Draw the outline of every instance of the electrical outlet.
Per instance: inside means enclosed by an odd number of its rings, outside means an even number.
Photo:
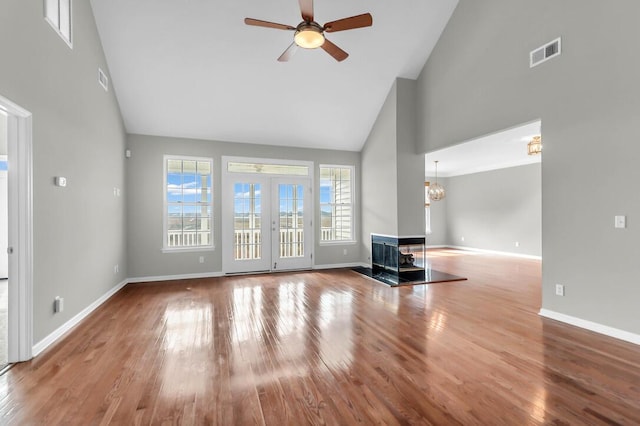
[[[515,245],[516,248],[520,246],[519,241],[518,243],[516,240]]]
[[[555,292],[557,296],[564,296],[565,294],[564,285],[558,284],[556,284],[555,288]]]
[[[113,270],[114,268],[114,274],[117,274],[119,271],[119,264],[115,264]]]
[[[204,263],[204,256],[200,256],[199,259],[199,263]]]
[[[462,243],[463,242],[465,241],[465,237],[463,235],[461,238]]]
[[[347,255],[348,251],[346,248],[344,249],[343,250],[343,255]]]

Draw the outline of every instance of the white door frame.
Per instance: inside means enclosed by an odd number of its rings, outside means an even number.
[[[4,278],[8,278],[8,265],[9,255],[4,253],[1,249],[9,246],[8,241],[8,231],[9,227],[8,222],[8,171],[0,170],[0,211],[0,231],[3,235],[0,239],[0,279]],[[5,154],[0,155],[0,163],[8,161],[8,157],[6,154],[6,139],[5,140]],[[6,138],[6,134],[3,136]]]
[[[12,251],[9,255],[9,289],[8,293],[9,311],[8,344],[8,362],[26,361],[32,358],[33,334],[33,212],[32,197],[33,193],[32,170],[32,113],[0,95],[0,109],[7,114],[7,134],[9,166],[8,176],[9,208],[9,246]]]
[[[289,165],[304,166],[308,167],[308,176],[277,174],[264,174],[256,173],[255,176],[265,180],[263,184],[268,182],[269,188],[271,192],[271,183],[274,178],[307,179],[309,183],[310,190],[308,204],[309,218],[304,218],[311,221],[311,231],[309,236],[305,236],[305,253],[309,255],[311,263],[310,268],[312,269],[315,262],[313,258],[314,240],[313,222],[315,213],[313,192],[314,184],[314,162],[301,160],[290,160],[266,158],[245,157],[223,156],[221,160],[221,199],[225,202],[233,202],[232,192],[230,188],[231,182],[234,176],[235,177],[249,174],[228,172],[228,162],[238,162],[264,164]],[[222,232],[222,264],[224,273],[236,273],[235,269],[230,265],[233,263],[232,257],[232,246],[233,242],[228,233]],[[225,221],[230,220],[229,214],[233,215],[233,207],[222,206],[221,213],[221,218],[222,228],[228,229]],[[272,263],[268,262],[269,266],[268,271],[273,271]],[[271,223],[267,223],[267,229],[271,230]],[[271,244],[268,246],[271,251],[272,246]],[[273,204],[271,200],[269,204]]]

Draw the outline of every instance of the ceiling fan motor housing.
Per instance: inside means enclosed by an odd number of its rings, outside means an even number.
[[[297,27],[294,36],[295,43],[302,48],[311,49],[317,48],[323,45],[325,40],[323,33],[324,29],[320,25],[313,21],[309,22],[302,22]]]

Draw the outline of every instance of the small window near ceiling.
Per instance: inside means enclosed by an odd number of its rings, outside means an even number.
[[[336,242],[351,242],[355,240],[354,232],[353,201],[354,175],[354,168],[351,166],[340,166],[320,165],[320,192],[319,196],[320,200],[321,226],[321,243]]]
[[[200,250],[213,248],[212,212],[213,208],[212,193],[212,177],[213,161],[209,158],[180,157],[175,156],[164,156],[164,164],[164,220],[163,251],[178,251],[188,249]]]
[[[45,15],[45,19],[56,31],[63,40],[72,48],[72,0],[44,0]]]

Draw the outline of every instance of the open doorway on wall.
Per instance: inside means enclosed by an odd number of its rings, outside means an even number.
[[[438,183],[445,188],[445,198],[439,201],[431,200],[428,205],[429,232],[427,236],[427,247],[442,246],[541,259],[542,236],[541,223],[541,153],[529,155],[528,144],[537,136],[541,136],[541,121],[537,120],[474,139],[448,148],[427,153],[425,157],[425,182],[435,182],[435,161],[438,161]]]
[[[0,95],[0,113],[2,122],[0,130],[2,155],[6,156],[6,161],[0,167],[6,175],[6,190],[8,201],[2,202],[2,192],[0,188],[0,206],[7,209],[6,220],[3,225],[0,212],[0,262],[6,258],[8,270],[7,280],[1,280],[3,293],[0,302],[0,352],[5,363],[14,363],[31,359],[33,352],[33,319],[32,315],[33,297],[33,213],[32,190],[32,113]]]
[[[0,110],[0,371],[8,364],[8,283],[9,273],[7,247],[9,246],[8,241],[8,160],[7,154],[8,152],[7,135],[7,114]]]

